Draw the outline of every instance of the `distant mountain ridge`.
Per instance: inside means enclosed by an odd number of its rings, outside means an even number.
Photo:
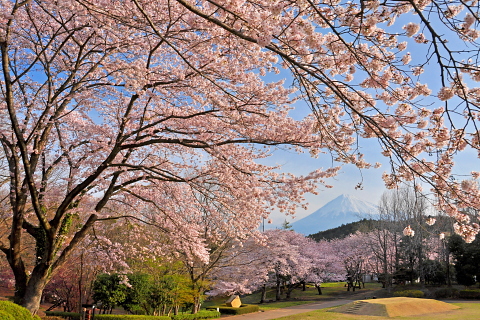
[[[361,200],[353,196],[343,194],[329,202],[322,207],[311,214],[291,224],[293,229],[297,232],[307,235],[334,228],[366,218],[367,219],[376,219],[378,216],[377,206],[366,201]]]
[[[379,227],[381,223],[377,220],[367,219],[362,219],[362,220],[346,224],[342,224],[341,226],[312,234],[311,233],[308,237],[316,241],[338,239],[342,239],[348,236],[357,232],[365,233],[370,232]]]

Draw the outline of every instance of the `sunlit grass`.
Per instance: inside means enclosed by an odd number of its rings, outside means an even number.
[[[404,317],[396,317],[393,319],[406,320],[448,320],[471,319],[480,319],[480,303],[455,303],[454,305],[458,305],[461,309],[456,310],[443,313],[437,313],[426,315],[420,315]],[[350,315],[331,312],[326,311],[333,308],[330,308],[320,310],[274,319],[278,320],[343,320],[355,319],[360,320],[374,320],[391,319],[393,318],[386,317],[358,315]]]
[[[348,292],[344,282],[332,282],[322,284],[322,295],[318,295],[318,291],[314,286],[310,285],[306,286],[306,291],[302,291],[302,288],[297,288],[292,292],[290,300],[275,301],[275,290],[273,289],[268,290],[266,298],[267,303],[260,304],[261,293],[257,292],[249,295],[241,296],[242,303],[247,304],[258,304],[261,310],[265,311],[310,303],[317,301],[330,300],[336,296],[353,293],[352,291]],[[381,288],[381,284],[375,283],[365,283],[365,289],[358,290],[355,292],[361,292],[368,296],[369,291],[376,290]],[[204,308],[224,303],[226,299],[225,297],[221,298],[217,298],[206,301],[203,305]]]
[[[293,306],[306,304],[311,303],[313,302],[311,301],[280,301],[278,302],[274,302],[266,304],[261,304],[259,305],[261,310],[265,311],[272,310],[280,308],[284,308]]]

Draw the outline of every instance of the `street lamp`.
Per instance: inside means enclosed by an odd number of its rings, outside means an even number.
[[[95,316],[95,305],[89,304],[82,304],[82,320],[94,320]]]

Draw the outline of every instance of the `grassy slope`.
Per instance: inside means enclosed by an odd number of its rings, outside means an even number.
[[[394,319],[405,320],[448,320],[471,319],[479,319],[480,315],[480,303],[456,303],[454,304],[462,308],[460,309],[443,313],[436,313],[422,316],[400,317],[395,317]],[[392,319],[388,317],[368,316],[359,316],[343,314],[326,311],[330,309],[323,309],[315,311],[300,314],[276,319],[274,320],[318,320],[348,320],[352,319],[363,320],[371,320]]]

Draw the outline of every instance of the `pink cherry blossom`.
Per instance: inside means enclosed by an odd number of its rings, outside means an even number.
[[[409,224],[403,231],[403,235],[405,236],[412,237],[414,236],[415,232],[410,226]]]

